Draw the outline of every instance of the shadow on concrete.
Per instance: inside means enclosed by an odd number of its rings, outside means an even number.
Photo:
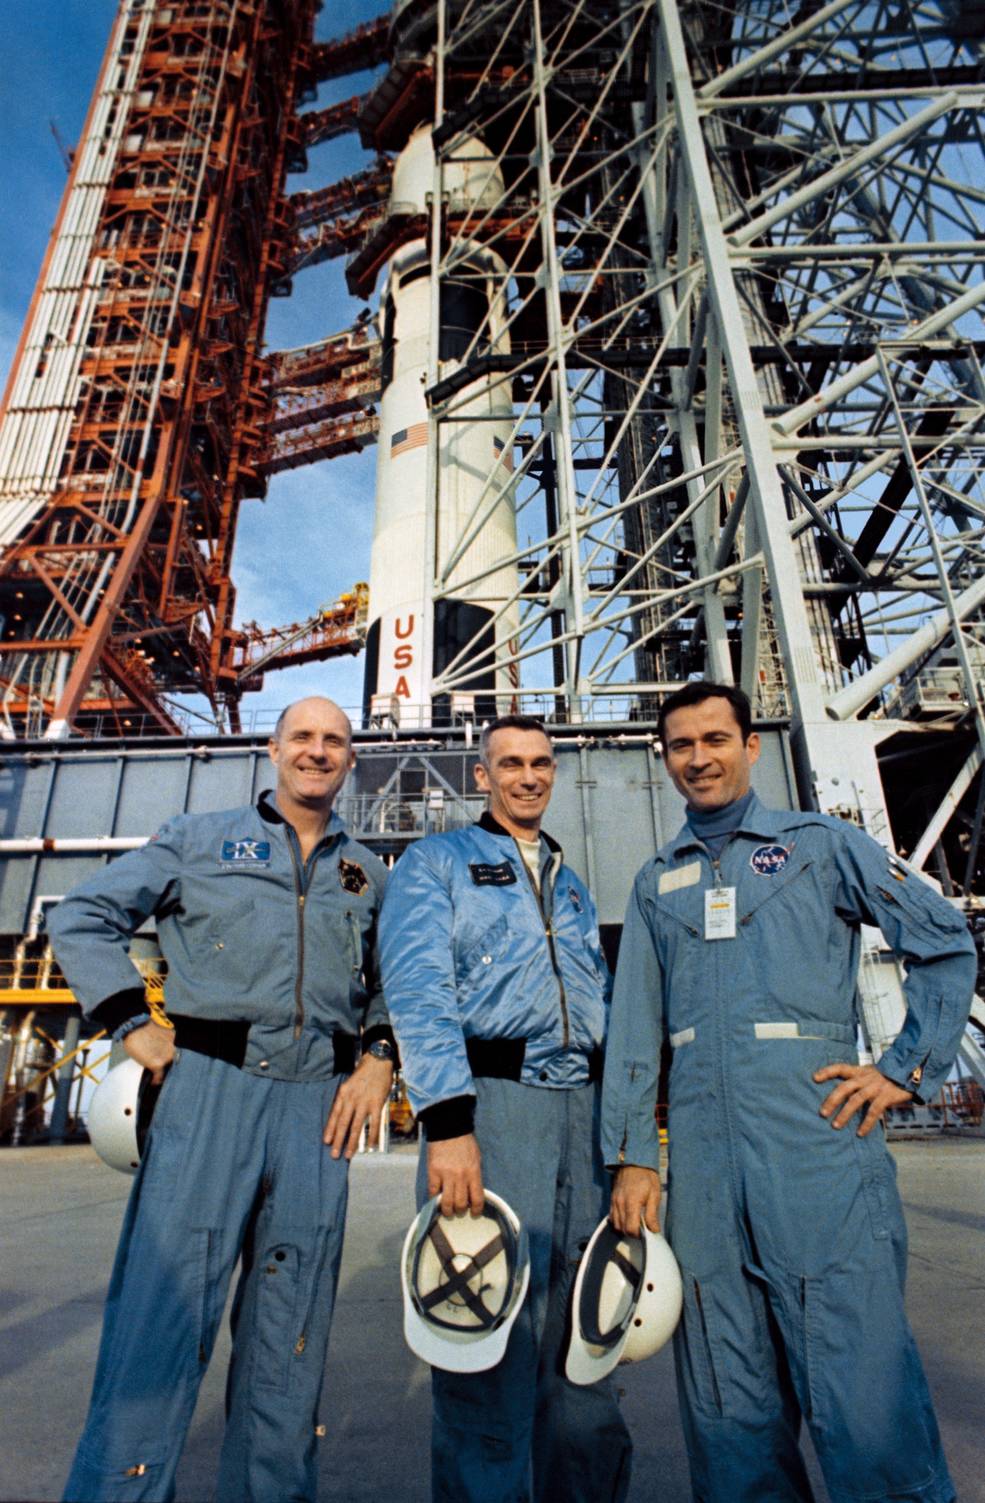
[[[2,1326],[3,1343],[0,1352],[0,1379],[8,1377],[35,1362],[39,1353],[52,1358],[80,1333],[93,1328],[97,1334],[101,1322],[105,1291],[102,1286],[94,1286],[91,1294],[73,1297],[13,1324]]]

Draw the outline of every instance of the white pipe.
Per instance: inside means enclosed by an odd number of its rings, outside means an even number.
[[[63,894],[53,895],[38,895],[31,906],[28,929],[21,942],[20,948],[28,942],[36,940],[39,936],[41,924],[45,907],[57,904],[62,901]]]
[[[945,639],[952,628],[951,613],[946,609],[942,609],[933,615],[927,623],[864,674],[833,695],[827,702],[826,711],[833,720],[845,720],[860,710],[893,679]],[[962,620],[985,601],[985,575],[954,599],[954,612]]]
[[[909,858],[909,864],[919,871],[924,865],[982,764],[983,756],[981,748],[976,746],[960,770]]]
[[[51,838],[41,837],[0,840],[0,854],[96,853],[134,850],[143,847],[151,837],[120,837],[99,836],[78,838]]]
[[[829,187],[839,185],[848,177],[856,173],[869,162],[884,157],[894,147],[923,130],[941,115],[947,113],[959,102],[954,92],[949,92],[866,145],[825,172],[813,178],[810,183],[793,192],[731,234],[729,238],[733,246],[742,247],[761,236],[776,223],[792,214],[803,205],[825,194]]]
[[[784,31],[770,42],[743,58],[737,63],[710,81],[697,91],[699,101],[715,97],[723,90],[783,52],[789,50],[806,35],[817,30],[855,0],[832,0],[829,4],[817,12],[810,15],[809,19]]]
[[[773,429],[782,436],[792,436],[806,423],[828,409],[879,371],[879,358],[877,354],[865,359],[829,383],[819,392],[793,408],[772,423]],[[978,282],[960,296],[907,331],[905,338],[908,346],[916,345],[935,336],[950,324],[955,322],[985,299],[985,282]],[[831,443],[830,435],[824,439],[824,443]]]

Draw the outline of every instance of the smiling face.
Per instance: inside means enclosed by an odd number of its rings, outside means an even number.
[[[322,812],[327,816],[347,774],[356,762],[351,743],[351,727],[347,717],[332,701],[319,697],[311,697],[297,702],[288,709],[278,733],[269,743],[269,754],[277,772],[277,801],[282,813],[289,819],[292,809]]]
[[[759,735],[753,731],[745,742],[731,705],[725,698],[714,696],[694,705],[674,710],[667,716],[664,731],[664,753],[667,770],[676,787],[694,810],[706,812],[721,808],[744,796],[750,785],[750,772],[760,753]]]
[[[541,820],[551,798],[556,768],[550,741],[542,731],[504,727],[493,732],[489,739],[485,762],[475,766],[476,785],[489,796],[489,811],[499,824],[515,837],[526,840],[538,838]]]

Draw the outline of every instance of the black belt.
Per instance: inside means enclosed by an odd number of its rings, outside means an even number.
[[[499,1078],[517,1081],[521,1078],[527,1044],[527,1039],[485,1039],[470,1037],[465,1042],[470,1069],[474,1078]],[[603,1077],[604,1053],[600,1047],[595,1047],[587,1057],[590,1082],[599,1081]]]
[[[226,1062],[241,1069],[245,1059],[250,1026],[247,1021],[212,1019],[169,1013],[168,1017],[174,1026],[176,1046]],[[356,1062],[356,1039],[342,1030],[332,1030],[333,1073],[352,1073]]]

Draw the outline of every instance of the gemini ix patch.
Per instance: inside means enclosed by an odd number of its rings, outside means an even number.
[[[773,844],[758,847],[750,856],[750,865],[759,875],[768,876],[776,875],[784,869],[790,858],[790,850],[780,845]]]
[[[355,896],[363,896],[369,889],[369,881],[362,867],[357,863],[342,858],[339,862],[339,877],[341,886],[344,891]]]
[[[268,841],[246,838],[234,840],[224,840],[221,848],[220,863],[225,866],[231,866],[244,869],[248,867],[269,866],[271,846]]]
[[[474,885],[507,885],[517,883],[516,871],[508,860],[500,864],[474,863],[469,864],[470,875]]]

